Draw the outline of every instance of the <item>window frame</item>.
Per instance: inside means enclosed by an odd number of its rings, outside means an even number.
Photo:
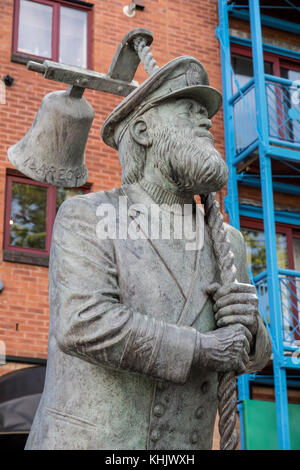
[[[292,66],[295,70],[300,71],[300,61],[281,55],[273,54],[269,52],[264,51],[263,56],[265,61],[273,63],[273,75],[277,77],[281,77],[280,72],[280,68],[288,68]],[[250,58],[252,58],[252,51],[251,47],[236,44],[232,44],[230,49],[231,55],[234,54]]]
[[[281,233],[286,235],[287,255],[288,269],[295,270],[294,249],[293,238],[300,238],[300,227],[296,225],[287,224],[279,223],[275,223],[275,229],[276,233]],[[264,231],[264,223],[262,219],[256,219],[248,217],[242,216],[240,219],[240,226],[241,230],[244,228],[254,229]],[[294,305],[291,306],[292,316],[292,320],[293,324],[296,329],[294,333],[295,340],[300,340],[300,331],[299,327],[300,315],[300,310]],[[290,286],[290,290],[296,298],[297,296],[297,292],[295,287],[291,282]]]
[[[4,228],[3,233],[3,260],[8,261],[25,264],[30,264],[44,266],[48,266],[53,228],[56,215],[56,187],[33,180],[16,171],[12,170],[7,172],[6,177],[5,200]],[[35,248],[14,246],[10,244],[10,221],[12,202],[12,183],[30,184],[29,185],[46,188],[47,192],[46,201],[46,234],[45,249],[39,249]],[[90,192],[92,185],[87,183],[79,188],[66,188],[64,189],[82,190],[86,193]]]
[[[55,62],[59,62],[59,51],[60,29],[60,9],[62,5],[70,8],[87,12],[87,60],[87,64],[86,68],[88,69],[92,68],[92,5],[90,4],[85,5],[80,3],[80,4],[65,0],[28,0],[34,3],[38,3],[51,6],[53,10],[52,22],[51,53],[51,57],[44,57],[19,51],[18,50],[19,22],[20,10],[20,0],[14,0],[13,30],[12,33],[12,61],[26,64],[30,60],[34,60],[42,63],[45,60],[50,60]]]
[[[294,255],[293,238],[300,238],[300,227],[295,225],[290,225],[276,222],[275,229],[276,233],[280,233],[286,235],[287,247],[288,269],[295,270]],[[240,216],[240,225],[241,229],[245,228],[264,231],[264,223],[262,219],[257,219],[250,217]]]

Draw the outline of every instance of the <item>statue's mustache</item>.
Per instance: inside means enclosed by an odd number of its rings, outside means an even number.
[[[155,138],[153,139],[157,165],[166,177],[175,183],[179,191],[188,191],[200,183],[204,184],[208,187],[218,191],[226,183],[228,176],[228,172],[226,164],[217,150],[215,149],[213,137],[205,126],[194,129],[156,129]]]
[[[213,136],[206,127],[198,127],[192,131],[193,136],[196,138],[209,138],[212,142],[212,144],[214,144],[214,140]]]

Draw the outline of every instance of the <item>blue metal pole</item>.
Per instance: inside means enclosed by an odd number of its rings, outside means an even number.
[[[287,390],[286,373],[282,360],[284,355],[283,346],[282,329],[281,306],[276,246],[276,238],[272,178],[271,160],[268,156],[269,138],[267,101],[265,83],[262,38],[260,10],[260,5],[259,0],[250,0],[249,4],[254,76],[255,82],[255,89],[257,124],[259,129],[261,138],[259,142],[259,154],[261,178],[261,182],[266,248],[267,269],[268,275],[268,292],[271,317],[271,327],[272,335],[275,339],[276,344],[274,345],[279,353],[280,359],[275,354],[273,359],[276,405],[278,440],[279,449],[290,449]]]
[[[232,99],[231,63],[229,27],[228,9],[227,0],[218,0],[219,14],[219,25],[216,31],[216,34],[220,42],[221,57],[222,75],[223,98],[224,104],[223,108],[225,133],[225,142],[226,158],[229,170],[229,177],[227,186],[228,192],[226,203],[230,209],[229,212],[231,225],[239,229],[240,227],[238,192],[238,186],[236,168],[234,164],[234,160],[236,155],[235,132],[234,113]],[[238,387],[239,401],[249,399],[249,382],[247,374],[238,378]],[[243,407],[240,405],[240,416],[241,444],[243,449],[245,448],[244,437],[243,414]]]
[[[234,227],[239,228],[240,224],[239,219],[238,188],[236,176],[236,170],[233,164],[233,162],[236,153],[234,119],[233,106],[228,103],[232,95],[231,70],[230,66],[231,62],[228,11],[227,0],[218,0],[219,12],[219,25],[216,31],[216,35],[220,42],[222,77],[222,82],[224,106],[223,107],[225,132],[225,144],[226,158],[229,170],[229,177],[227,186],[228,190],[228,194],[226,202],[230,208],[230,222]]]

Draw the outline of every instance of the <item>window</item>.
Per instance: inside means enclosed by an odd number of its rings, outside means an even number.
[[[300,280],[299,276],[294,276],[280,273],[279,281],[283,329],[283,337],[286,343],[293,343],[294,340],[300,340]],[[246,242],[247,256],[247,260],[252,272],[253,276],[255,276],[266,270],[265,234],[263,228],[263,222],[259,220],[241,217],[241,230]],[[300,272],[300,227],[295,227],[283,224],[276,224],[276,246],[278,265],[279,269],[288,269]],[[267,280],[263,279],[257,283],[257,290],[262,306],[268,317],[270,315],[269,308]]]
[[[247,260],[252,270],[253,276],[255,276],[266,269],[265,238],[263,226],[263,221],[251,218],[241,217],[241,231],[245,239],[247,247]],[[278,264],[279,268],[300,271],[300,227],[292,226],[280,223],[276,223],[276,239]]]
[[[246,242],[247,258],[248,263],[251,268],[253,276],[255,276],[264,271],[266,268],[265,236],[262,221],[258,221],[254,219],[241,218],[241,231]],[[283,269],[295,269],[294,257],[290,243],[292,239],[292,228],[282,225],[277,225],[276,230],[276,242],[278,266]]]
[[[91,27],[90,23],[91,5],[83,3],[77,4],[63,0],[15,0],[15,9],[13,39],[13,60],[26,63],[30,59],[47,59],[67,64],[86,68],[90,66],[90,35]]]
[[[4,260],[31,264],[35,264],[47,266],[50,249],[52,230],[56,214],[63,201],[78,194],[83,194],[89,191],[90,185],[88,184],[80,188],[72,189],[58,188],[37,182],[19,175],[7,175],[6,194],[6,208],[4,238],[4,249],[3,256]]]

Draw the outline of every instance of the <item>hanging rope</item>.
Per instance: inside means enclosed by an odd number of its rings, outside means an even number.
[[[234,256],[232,252],[230,243],[227,239],[223,216],[219,210],[219,204],[214,198],[216,194],[212,193],[207,196],[201,196],[202,203],[204,204],[205,216],[208,227],[219,272],[222,285],[236,281],[236,269],[234,263]],[[236,381],[234,372],[228,372],[223,374],[219,374],[218,395],[219,428],[220,438],[220,450],[236,450],[239,440],[236,428],[237,397],[236,394]]]

